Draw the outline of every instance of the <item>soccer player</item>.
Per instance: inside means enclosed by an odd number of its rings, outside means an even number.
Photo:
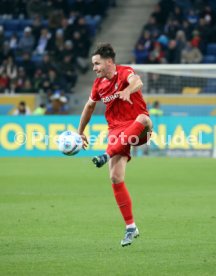
[[[139,232],[134,220],[132,209],[132,202],[128,191],[124,182],[126,166],[127,162],[131,159],[130,152],[131,145],[140,145],[146,143],[150,136],[152,128],[152,123],[149,116],[144,99],[140,90],[143,84],[140,78],[130,66],[123,66],[115,64],[115,52],[110,44],[99,44],[92,56],[93,71],[96,73],[97,77],[94,82],[90,96],[83,110],[78,129],[78,133],[82,136],[84,150],[87,146],[88,142],[84,132],[86,126],[90,120],[97,102],[101,100],[106,106],[105,116],[108,123],[108,146],[105,153],[92,159],[93,163],[99,168],[109,161],[109,169],[114,195],[126,225],[126,232],[124,237],[121,242],[121,246],[126,246],[131,244],[134,238],[139,237]]]

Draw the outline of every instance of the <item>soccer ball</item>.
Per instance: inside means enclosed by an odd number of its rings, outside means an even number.
[[[70,131],[65,131],[59,136],[58,141],[58,147],[61,152],[66,155],[71,156],[76,154],[81,150],[83,142],[82,143],[82,139],[80,135],[74,132]]]

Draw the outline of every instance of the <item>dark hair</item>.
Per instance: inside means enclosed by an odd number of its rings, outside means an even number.
[[[157,101],[154,101],[153,106],[155,108],[159,107],[160,104],[159,101],[155,100]]]
[[[23,101],[20,101],[19,105],[25,106],[27,104]]]
[[[106,59],[111,58],[114,62],[116,54],[115,53],[113,47],[112,48],[111,44],[107,43],[100,43],[102,44],[98,44],[96,49],[92,54],[92,56],[96,55],[100,55],[102,57],[100,58]]]

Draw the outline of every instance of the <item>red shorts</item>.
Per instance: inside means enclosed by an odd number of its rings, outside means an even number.
[[[134,121],[133,119],[132,121],[128,121],[127,124],[122,125],[113,129],[109,130],[108,137],[108,144],[107,149],[108,149],[113,146],[113,145],[115,141],[124,130],[131,125]],[[119,154],[123,156],[127,156],[128,157],[128,161],[130,161],[131,157],[130,153],[131,145],[129,144],[127,144],[124,148]],[[151,136],[151,133],[146,133],[146,135],[139,139],[138,143],[135,145],[133,146],[139,146],[147,143],[147,142]]]

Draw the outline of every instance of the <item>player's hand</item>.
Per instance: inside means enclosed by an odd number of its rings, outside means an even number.
[[[118,97],[124,101],[126,101],[130,103],[130,104],[134,104],[133,103],[130,98],[130,92],[126,90],[121,91],[115,93],[120,96]]]
[[[82,147],[85,151],[86,149],[87,148],[89,143],[85,134],[83,133],[79,135],[81,136],[83,143]]]

